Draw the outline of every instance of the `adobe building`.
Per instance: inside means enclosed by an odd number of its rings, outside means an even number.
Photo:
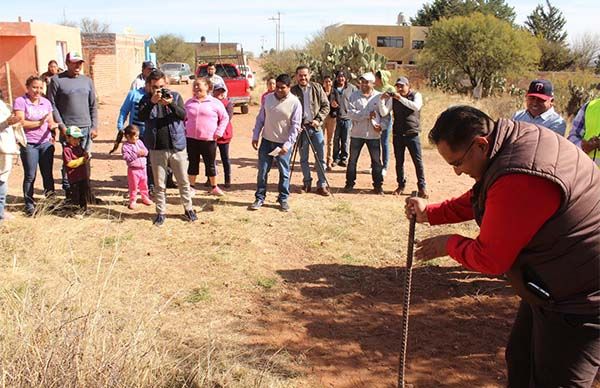
[[[389,67],[395,67],[398,65],[404,65],[415,64],[417,57],[427,38],[428,27],[416,26],[410,26],[405,22],[403,14],[401,12],[398,16],[398,21],[396,25],[377,25],[343,24],[345,23],[336,24],[326,27],[326,31],[336,34],[340,34],[346,36],[351,36],[355,34],[368,41],[370,45],[374,47],[378,53],[385,56],[388,60]]]
[[[145,40],[147,36],[128,34],[104,33],[81,33],[82,53],[86,62],[85,66],[86,72],[94,82],[96,93],[99,97],[117,96],[124,97],[130,87],[133,80],[141,71],[141,66],[146,56]]]
[[[9,100],[8,83],[11,85],[12,99],[16,98],[25,93],[25,80],[32,75],[39,75],[47,71],[47,65],[50,60],[56,60],[61,68],[65,68],[64,62],[67,51],[81,51],[81,37],[79,28],[70,27],[59,25],[34,22],[0,22],[0,89],[5,93],[5,100]],[[6,68],[7,63],[11,74],[7,74]]]

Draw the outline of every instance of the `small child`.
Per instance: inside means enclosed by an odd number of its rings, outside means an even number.
[[[66,170],[68,180],[70,187],[70,193],[68,199],[71,203],[76,204],[83,210],[87,210],[87,205],[90,192],[88,169],[87,163],[89,162],[90,154],[83,149],[80,144],[83,135],[80,129],[76,126],[71,126],[66,129],[66,145],[63,149],[63,160]]]
[[[123,145],[122,149],[123,159],[127,162],[128,170],[129,206],[130,209],[135,209],[136,205],[138,190],[141,196],[143,204],[148,206],[153,204],[149,197],[147,174],[147,159],[148,151],[144,144],[139,138],[139,128],[134,125],[128,125],[123,131],[126,141]]]

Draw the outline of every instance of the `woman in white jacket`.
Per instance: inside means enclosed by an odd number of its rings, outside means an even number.
[[[21,122],[21,121],[2,100],[0,94],[0,223],[5,219],[12,217],[8,213],[4,211],[8,186],[8,179],[13,163],[13,157],[19,154],[19,148],[15,134],[15,128],[12,126]],[[19,127],[16,132],[23,131]]]

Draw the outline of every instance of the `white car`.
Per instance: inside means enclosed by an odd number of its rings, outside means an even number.
[[[191,72],[189,64],[185,63],[165,63],[160,66],[161,72],[162,70],[165,75],[169,84],[179,84],[183,83],[188,84],[192,78],[193,73]]]
[[[238,67],[240,71],[247,79],[249,83],[250,88],[254,90],[256,83],[256,73],[252,71],[251,67],[247,65],[239,65]]]

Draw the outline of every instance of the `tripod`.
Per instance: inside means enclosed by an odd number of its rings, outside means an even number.
[[[328,180],[324,169],[318,158],[318,155],[310,137],[307,130],[312,126],[305,126],[300,134],[300,138],[294,145],[292,157],[292,164],[290,174],[290,183],[293,174],[294,168],[299,147],[300,147],[303,140],[301,136],[305,133],[305,137],[308,142],[309,146],[311,149],[314,157],[315,163],[320,172],[323,176],[326,184],[329,189],[331,189],[331,187]],[[333,199],[334,197],[333,191],[329,190]]]

